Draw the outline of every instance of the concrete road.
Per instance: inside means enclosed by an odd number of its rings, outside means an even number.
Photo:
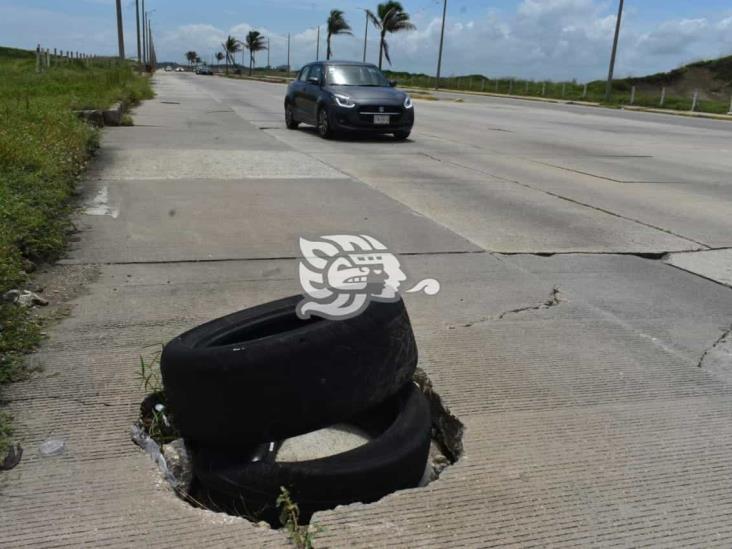
[[[315,515],[323,530],[315,540],[322,546],[430,547],[508,545],[729,546],[732,541],[732,336],[732,180],[732,123],[487,98],[417,103],[417,125],[409,142],[373,137],[323,142],[312,129],[285,130],[280,85],[163,73],[156,76],[157,97],[136,110],[136,127],[105,130],[102,149],[86,181],[81,237],[57,270],[63,279],[93,279],[35,359],[46,367],[42,376],[13,386],[8,396],[26,452],[21,465],[1,478],[0,546],[37,545],[282,546],[285,535],[186,505],[168,490],[148,458],[129,442],[128,432],[143,393],[135,373],[144,346],[169,339],[188,327],[225,313],[297,292],[297,237],[351,232],[375,235],[400,254],[410,279],[438,278],[443,288],[436,297],[409,294],[406,298],[420,348],[420,360],[447,406],[466,426],[463,457],[427,488],[399,492],[371,505],[354,505]],[[66,454],[45,460],[34,450],[49,435],[67,440]]]

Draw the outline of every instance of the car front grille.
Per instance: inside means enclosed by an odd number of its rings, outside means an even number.
[[[361,105],[359,108],[359,114],[366,116],[372,116],[378,114],[401,115],[403,111],[403,108],[399,106],[369,105]]]
[[[359,105],[358,110],[359,117],[362,123],[372,124],[374,115],[390,115],[390,120],[391,124],[395,124],[399,122],[403,113],[403,107],[391,105],[381,105],[376,104],[372,105]]]

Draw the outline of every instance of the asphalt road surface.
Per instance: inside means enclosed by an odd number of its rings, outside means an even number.
[[[416,101],[416,126],[410,140],[398,143],[387,137],[321,140],[312,128],[286,130],[283,118],[283,85],[160,72],[156,77],[157,97],[136,109],[136,127],[105,130],[102,148],[86,179],[80,238],[58,269],[66,276],[92,279],[36,359],[45,365],[44,376],[12,386],[8,397],[27,451],[21,466],[6,474],[0,518],[0,545],[73,545],[280,546],[284,535],[186,505],[168,491],[150,460],[131,444],[127,433],[143,394],[135,374],[141,349],[216,316],[300,291],[297,278],[298,238],[348,233],[373,235],[399,254],[410,281],[438,278],[443,289],[435,296],[409,294],[406,298],[418,342],[421,363],[447,407],[466,425],[463,457],[427,488],[399,492],[371,505],[355,505],[317,514],[318,545],[340,547],[552,545],[565,546],[731,546],[732,537],[732,239],[732,123],[513,100],[443,94],[438,102]],[[42,459],[32,449],[51,434],[67,441],[67,452],[59,459]]]

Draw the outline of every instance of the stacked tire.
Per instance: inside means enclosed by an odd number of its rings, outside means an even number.
[[[302,321],[295,312],[301,296],[293,296],[219,318],[186,332],[166,345],[160,362],[168,411],[192,453],[194,472],[194,497],[206,506],[280,526],[276,500],[284,486],[300,509],[300,520],[306,524],[314,512],[353,502],[373,502],[396,490],[417,486],[425,470],[430,444],[431,420],[428,402],[411,379],[417,364],[417,348],[404,302],[372,302],[360,315],[340,321],[313,317]],[[309,461],[288,462],[276,461],[276,450],[281,440],[340,423],[349,424],[368,434],[371,440],[362,446],[343,453]]]

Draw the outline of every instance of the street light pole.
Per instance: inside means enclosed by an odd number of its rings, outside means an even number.
[[[141,41],[140,28],[140,9],[139,0],[136,0],[136,20],[137,42],[137,52],[138,64],[142,63]]]
[[[367,45],[368,29],[369,19],[368,14],[368,10],[364,9],[366,21],[365,22],[364,46],[363,49],[363,61],[365,64],[366,60]]]
[[[439,50],[438,57],[438,63],[437,68],[435,89],[439,89],[440,78],[441,74],[441,66],[443,50],[444,40],[444,35],[446,15],[447,5],[447,0],[444,0],[443,7],[442,23],[441,30]]]
[[[141,6],[142,14],[142,60],[144,68],[147,64],[147,35],[146,31],[147,27],[147,14],[145,10],[145,0],[141,0],[142,2]]]
[[[290,56],[290,33],[288,33],[287,50],[287,66],[288,76],[291,71]]]
[[[612,49],[609,70],[608,78],[605,97],[606,101],[610,101],[612,94],[612,83],[618,43],[623,9],[624,4],[624,0],[619,0],[619,7]]]
[[[120,59],[125,59],[124,37],[123,28],[122,13],[121,0],[116,0],[117,29],[118,31],[118,41],[119,55]]]
[[[320,35],[320,26],[318,26],[317,29],[317,35],[316,54],[316,61],[320,60],[319,59],[319,55]]]
[[[152,36],[151,25],[150,14],[148,11],[147,18],[147,27],[146,31],[148,47],[148,64],[150,67],[152,73],[153,71],[153,51]]]

